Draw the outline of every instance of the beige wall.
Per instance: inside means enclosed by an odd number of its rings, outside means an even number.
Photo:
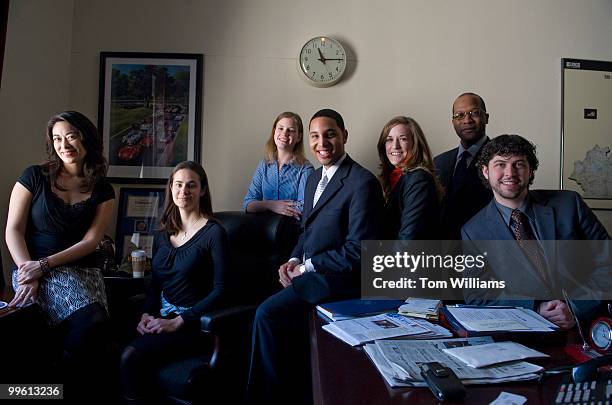
[[[2,145],[0,149],[0,225],[3,242],[10,192],[17,177],[26,166],[42,161],[45,155],[44,146],[44,132],[46,123],[51,113],[67,108],[70,104],[70,76],[73,28],[72,23],[74,0],[12,0],[10,4],[0,97],[0,116]],[[4,243],[1,243],[4,268],[8,269],[10,258]]]
[[[267,0],[178,0],[171,2],[156,0],[75,0],[72,14],[69,0],[51,9],[49,1],[20,0],[12,2],[2,94],[2,106],[6,106],[28,76],[37,80],[27,99],[16,97],[10,115],[3,107],[1,113],[9,117],[21,117],[23,122],[9,123],[25,144],[38,145],[37,129],[51,112],[67,105],[97,118],[99,51],[131,51],[204,53],[205,59],[203,110],[203,163],[209,174],[215,210],[238,209],[275,115],[286,109],[300,113],[305,120],[320,107],[333,107],[344,115],[350,134],[347,149],[352,156],[373,171],[377,168],[375,145],[380,128],[392,115],[408,114],[421,123],[436,155],[458,143],[449,119],[451,102],[460,92],[475,91],[485,98],[491,117],[488,131],[492,136],[504,132],[520,133],[537,143],[542,164],[536,176],[536,188],[558,188],[559,177],[560,131],[560,58],[565,57],[607,60],[612,54],[612,3],[607,0],[576,1],[572,0],[509,1],[469,0],[462,2],[390,0],[285,1]],[[349,78],[330,89],[312,88],[299,78],[295,59],[302,44],[312,37],[325,34],[343,40],[352,55]],[[34,151],[21,155],[7,153],[3,199],[18,170],[38,157]],[[59,48],[60,58],[49,58],[44,67],[25,62],[48,52],[50,47]],[[63,24],[36,20],[39,12],[62,19]],[[15,7],[27,15],[27,21],[15,22]],[[600,213],[610,231],[612,227],[612,213]],[[32,39],[17,39],[29,27]],[[47,4],[41,12],[32,5]]]

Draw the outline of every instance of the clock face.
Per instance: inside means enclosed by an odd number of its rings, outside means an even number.
[[[612,349],[612,330],[611,323],[600,320],[596,320],[593,324],[591,328],[591,339],[596,348],[600,350],[607,351]]]
[[[340,43],[336,40],[328,37],[315,37],[308,41],[301,49],[298,62],[301,71],[306,79],[309,83],[318,87],[328,87],[338,82],[344,73],[346,68],[346,54],[344,49]]]

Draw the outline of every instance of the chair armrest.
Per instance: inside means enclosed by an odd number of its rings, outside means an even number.
[[[144,305],[144,303],[146,299],[146,294],[142,293],[143,294],[138,294],[127,297],[127,301],[131,304],[136,305],[140,305],[140,306]]]
[[[209,312],[200,317],[202,331],[213,333],[222,333],[229,330],[235,329],[236,325],[243,325],[251,320],[257,307],[256,305],[238,305]]]

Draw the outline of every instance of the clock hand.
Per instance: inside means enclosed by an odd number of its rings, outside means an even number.
[[[317,60],[321,61],[324,65],[327,59],[323,56],[323,55],[320,49],[321,48],[317,48],[318,52],[320,56],[320,59]]]
[[[331,59],[329,58],[325,60],[329,61],[332,60],[336,60],[341,61],[345,59],[340,58],[333,58]]]

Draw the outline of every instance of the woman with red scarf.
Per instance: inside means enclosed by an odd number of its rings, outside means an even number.
[[[382,185],[385,197],[385,234],[387,239],[408,240],[433,240],[438,239],[440,186],[434,174],[434,165],[430,150],[422,130],[419,125],[413,118],[399,116],[391,119],[383,128],[377,146],[381,164],[381,172],[379,179]]]

